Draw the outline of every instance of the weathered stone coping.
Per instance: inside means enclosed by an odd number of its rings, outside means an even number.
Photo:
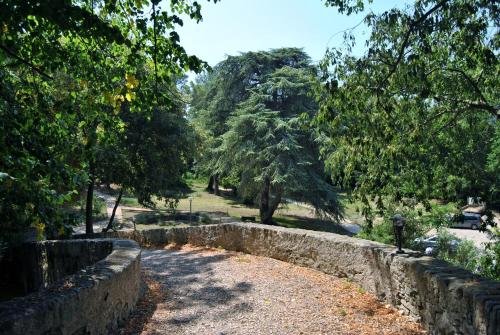
[[[4,335],[51,334],[107,334],[126,318],[137,302],[140,292],[140,249],[137,243],[131,240],[115,239],[109,239],[87,240],[81,240],[41,242],[59,246],[68,251],[75,249],[74,245],[89,244],[98,244],[110,246],[110,253],[105,258],[70,275],[63,278],[47,288],[25,296],[0,303],[0,334]]]
[[[394,255],[394,247],[375,242],[335,234],[246,223],[231,223],[227,224],[152,230],[132,232],[117,232],[106,235],[131,238],[143,245],[190,244],[201,246],[222,247],[228,250],[240,251],[251,254],[273,258],[319,270],[336,276],[348,278],[370,292],[409,315],[417,319],[433,334],[469,334],[500,335],[500,283],[482,278],[442,261],[414,252],[404,255]]]

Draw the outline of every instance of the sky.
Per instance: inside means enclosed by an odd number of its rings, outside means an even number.
[[[223,0],[215,4],[201,0],[203,20],[197,24],[188,18],[184,18],[184,26],[178,29],[182,44],[188,53],[197,56],[212,66],[225,59],[226,55],[236,55],[241,52],[265,50],[283,47],[301,47],[316,62],[322,59],[328,46],[333,47],[342,44],[342,31],[357,25],[370,10],[376,13],[398,6],[403,7],[405,2],[394,0],[375,0],[365,10],[362,14],[348,16],[339,14],[336,8],[325,7],[323,0]],[[361,23],[354,31],[357,40],[363,41],[368,37],[369,29]],[[354,51],[358,55],[363,52],[362,41]]]

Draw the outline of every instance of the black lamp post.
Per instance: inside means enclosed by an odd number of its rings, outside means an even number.
[[[191,224],[192,218],[192,205],[193,197],[189,196],[191,197],[188,197],[189,203],[189,224]]]
[[[403,230],[406,220],[402,215],[398,214],[397,214],[392,217],[394,231],[396,242],[397,247],[396,254],[401,254],[405,253],[403,249],[402,250],[403,236]]]

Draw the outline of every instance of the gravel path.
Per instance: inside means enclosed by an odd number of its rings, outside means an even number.
[[[381,304],[371,295],[347,281],[309,269],[296,266],[277,260],[221,250],[209,250],[185,246],[179,250],[143,250],[142,264],[148,289],[138,308],[120,334],[215,334],[219,335],[240,334],[319,334],[425,334],[419,325],[388,306]]]

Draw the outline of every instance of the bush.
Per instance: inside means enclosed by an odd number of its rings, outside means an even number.
[[[93,219],[94,221],[103,220],[107,218],[106,205],[105,201],[98,197],[94,196],[93,199],[93,207],[92,211],[93,215]],[[83,196],[80,201],[80,219],[83,220],[85,219],[86,196]]]
[[[199,221],[203,223],[208,224],[212,223],[212,218],[211,220],[210,216],[205,213],[201,213],[199,217]]]
[[[452,239],[458,240],[455,236],[441,229],[438,234],[438,252],[436,257],[446,261],[456,266],[461,267],[479,275],[496,280],[500,280],[500,243],[494,239],[486,245],[485,250],[482,250],[476,247],[472,241],[466,240],[460,240],[455,250],[451,244]]]
[[[106,205],[105,201],[100,198],[96,197],[94,197],[93,200],[93,213],[95,216],[99,216],[100,214],[104,213],[106,209]]]
[[[460,211],[457,204],[453,203],[449,203],[445,205],[437,204],[430,204],[430,210],[426,213],[422,214],[420,219],[422,222],[422,224],[430,228],[434,228],[439,229],[439,228],[451,225],[452,221],[450,219],[451,217],[460,213]]]
[[[400,210],[390,209],[385,212],[385,216],[381,222],[375,223],[371,231],[363,230],[357,235],[359,237],[387,244],[395,245],[395,237],[392,219],[391,219],[397,212],[407,219],[405,225],[403,232],[403,247],[408,248],[412,248],[416,247],[414,240],[419,237],[424,236],[429,227],[420,221],[417,211],[405,209]]]
[[[445,230],[440,230],[438,233],[438,237],[437,258],[447,261],[452,264],[466,269],[473,272],[477,272],[478,268],[478,262],[482,251],[475,247],[474,242],[467,240],[460,240]],[[458,244],[453,247],[452,242],[453,240],[458,241]]]
[[[481,251],[477,248],[475,246],[473,242],[469,240],[464,240],[459,243],[456,252],[452,260],[452,263],[473,272],[476,272],[481,269],[478,268],[480,259],[483,257]]]
[[[488,244],[485,250],[484,254],[479,260],[479,270],[482,275],[496,280],[500,281],[500,243],[496,242],[493,242]]]
[[[492,241],[486,245],[485,249],[484,254],[479,260],[479,267],[482,275],[495,279],[500,281],[500,229],[497,227],[493,227],[489,229],[489,230],[492,235]]]
[[[458,238],[450,233],[444,229],[438,229],[437,256],[438,258],[452,262],[452,258],[453,254],[456,250],[453,249],[453,241],[458,241]],[[455,248],[459,247],[455,245]]]

